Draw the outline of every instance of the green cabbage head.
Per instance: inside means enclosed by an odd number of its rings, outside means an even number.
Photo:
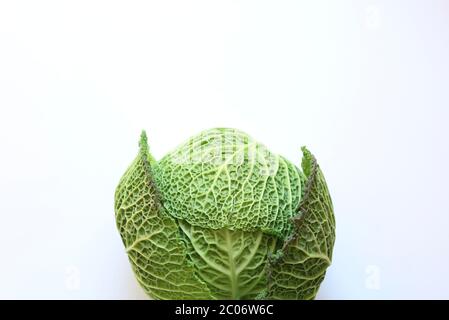
[[[335,235],[335,223],[332,204],[324,177],[313,155],[304,146],[301,169],[280,155],[275,154],[243,132],[233,129],[216,128],[205,131],[193,137],[157,162],[150,153],[145,132],[141,136],[139,153],[121,179],[115,193],[115,213],[117,226],[137,280],[148,295],[156,299],[314,299],[331,261]]]

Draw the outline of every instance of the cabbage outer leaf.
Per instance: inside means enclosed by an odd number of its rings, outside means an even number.
[[[253,299],[267,287],[267,276],[268,256],[274,252],[278,239],[261,231],[253,231],[231,230],[224,228],[217,230],[199,227],[180,221],[180,226],[186,240],[188,254],[194,265],[199,277],[206,282],[213,295],[218,299]]]
[[[283,247],[270,262],[268,278],[268,289],[265,295],[261,295],[260,298],[277,299],[314,299],[328,267],[331,263],[333,246],[335,239],[335,221],[332,203],[324,177],[315,158],[304,146],[302,165],[303,171],[307,178],[305,193],[300,204],[299,215],[293,219],[295,226],[293,236],[285,242]]]
[[[178,226],[173,218],[165,213],[159,199],[158,192],[153,182],[151,165],[154,161],[149,153],[146,136],[143,131],[140,143],[140,152],[121,180],[116,190],[115,199],[115,208],[117,227],[120,233],[136,278],[147,294],[156,299],[209,299],[213,298],[206,284],[195,275],[194,269],[186,254],[186,248],[180,237]]]

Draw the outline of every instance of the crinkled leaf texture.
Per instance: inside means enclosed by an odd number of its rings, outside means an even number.
[[[211,129],[194,137],[158,162],[153,159],[149,152],[145,133],[141,137],[139,154],[120,181],[115,197],[115,208],[117,225],[137,279],[146,292],[152,297],[158,299],[313,299],[330,263],[335,235],[335,223],[331,201],[324,178],[313,156],[303,147],[303,172],[285,159],[271,153],[244,133],[233,129]]]
[[[171,216],[204,228],[252,231],[259,230],[282,238],[290,233],[292,225],[290,219],[296,215],[302,191],[303,174],[297,167],[282,157],[271,152],[263,145],[259,143],[246,134],[238,130],[226,128],[218,128],[205,131],[193,137],[160,160],[154,168],[155,183],[160,191],[164,207]]]
[[[312,299],[316,296],[319,286],[324,278],[327,267],[331,265],[332,254],[335,238],[335,222],[332,203],[324,177],[315,158],[304,146],[302,166],[308,179],[304,196],[301,202],[298,216],[294,218],[295,229],[291,238],[286,241],[283,247],[270,263],[268,285],[268,298],[275,299]]]
[[[122,178],[116,191],[115,199],[116,221],[137,280],[146,292],[155,299],[210,299],[211,295],[205,283],[196,276],[192,264],[187,258],[185,246],[180,237],[177,225],[173,218],[166,214],[161,205],[156,187],[153,183],[150,162],[151,158],[149,153],[145,135],[143,135],[140,144],[140,152],[125,174]]]

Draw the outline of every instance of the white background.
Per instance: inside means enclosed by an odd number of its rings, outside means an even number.
[[[307,145],[316,155],[327,178],[335,206],[337,237],[333,263],[317,297],[323,299],[346,298],[449,298],[449,204],[448,200],[449,162],[449,4],[445,1],[179,1],[0,1],[0,298],[146,298],[133,276],[114,222],[113,197],[117,181],[136,154],[140,130],[146,128],[153,154],[158,158],[195,133],[215,126],[240,128],[293,162],[300,163],[300,146]]]

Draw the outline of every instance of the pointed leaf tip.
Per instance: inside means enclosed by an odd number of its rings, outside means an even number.
[[[146,145],[147,141],[147,135],[145,130],[142,130],[140,139],[140,143],[145,143]]]
[[[140,150],[139,153],[146,159],[144,160],[149,162],[147,163],[152,166],[153,165],[157,162],[156,161],[152,155],[151,155],[148,144],[147,137],[145,130],[142,130],[142,131],[139,143]]]
[[[148,148],[147,137],[145,130],[142,130],[139,143],[139,147],[146,150]]]
[[[316,161],[316,160],[312,153],[304,146],[301,147],[301,148],[303,155],[302,161],[301,165],[304,173],[308,178],[311,175],[313,166],[315,165]]]

